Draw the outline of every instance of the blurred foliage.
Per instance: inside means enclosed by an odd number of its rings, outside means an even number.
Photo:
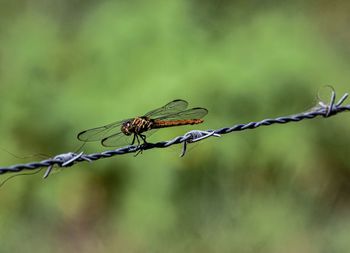
[[[80,146],[75,136],[81,130],[142,114],[173,99],[180,98],[188,100],[192,106],[206,107],[210,111],[203,124],[194,128],[210,129],[304,111],[316,105],[316,91],[324,84],[332,84],[340,95],[349,91],[350,33],[348,28],[350,3],[346,1],[212,1],[208,0],[176,1],[98,1],[0,0],[0,123],[1,143],[0,158],[2,166],[42,159],[41,153],[49,156],[74,150]],[[241,132],[206,141],[194,146],[184,158],[178,158],[180,147],[150,151],[136,157],[129,155],[102,160],[91,164],[83,163],[52,175],[45,181],[38,175],[15,178],[0,189],[0,252],[27,252],[29,248],[39,252],[331,252],[348,252],[350,245],[348,238],[350,221],[350,164],[347,151],[350,141],[348,133],[349,116],[345,113],[334,118],[320,119]],[[164,140],[188,131],[191,126],[158,131],[150,141]],[[97,143],[83,147],[86,152],[100,151],[104,148]]]

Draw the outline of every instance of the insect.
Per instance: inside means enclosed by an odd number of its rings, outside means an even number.
[[[140,144],[140,139],[145,143],[147,143],[146,139],[154,130],[162,128],[187,125],[199,124],[203,122],[203,117],[208,113],[207,109],[198,107],[189,109],[187,109],[188,103],[186,100],[176,99],[157,109],[151,111],[142,116],[137,117],[111,123],[107,125],[82,131],[77,136],[78,139],[85,142],[100,141],[103,146],[109,147],[113,146],[114,147],[126,145],[133,145],[136,141],[139,146]]]

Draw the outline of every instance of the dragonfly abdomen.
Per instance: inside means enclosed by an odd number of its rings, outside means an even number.
[[[167,127],[177,126],[186,125],[190,125],[199,124],[203,122],[205,120],[199,119],[190,119],[188,120],[154,120],[153,122],[152,129],[162,128]]]

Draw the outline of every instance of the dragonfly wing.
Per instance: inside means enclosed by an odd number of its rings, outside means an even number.
[[[124,133],[120,132],[115,134],[114,134],[103,139],[102,138],[101,144],[106,147],[119,147],[129,145],[131,145],[133,139],[133,135],[125,135]]]
[[[103,139],[113,134],[113,131],[117,131],[116,132],[120,131],[120,127],[123,122],[125,122],[125,120],[123,121],[115,122],[104,126],[90,129],[80,132],[77,136],[78,139],[85,142],[98,141]]]
[[[161,117],[167,115],[177,113],[186,109],[188,105],[188,102],[184,100],[178,99],[170,102],[162,107],[159,108],[151,111],[144,115],[144,116],[148,117],[153,118]]]
[[[155,119],[162,120],[181,120],[196,119],[200,119],[204,117],[208,112],[208,110],[204,108],[196,107],[197,108],[192,108],[187,110],[172,114],[157,118]]]

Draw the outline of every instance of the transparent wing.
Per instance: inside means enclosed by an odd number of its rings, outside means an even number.
[[[133,135],[125,135],[124,133],[120,132],[118,133],[117,133],[102,139],[101,143],[103,146],[110,147],[119,147],[129,145],[132,145]]]
[[[86,130],[80,132],[77,136],[78,139],[85,142],[98,141],[103,139],[118,132],[120,132],[120,126],[127,120],[123,120],[123,121],[116,122],[103,126]]]
[[[188,104],[188,102],[184,100],[177,99],[170,102],[162,107],[159,108],[151,111],[145,114],[144,116],[152,118],[155,118],[165,116],[171,114],[177,113],[178,112],[183,111],[187,108]]]
[[[196,107],[197,108],[192,108],[187,110],[172,114],[161,117],[155,118],[158,120],[181,120],[196,119],[200,119],[204,117],[208,112],[208,110],[204,108]]]
[[[131,145],[134,137],[134,135],[126,135],[121,132],[119,132],[103,139],[102,140],[101,142],[103,146],[110,147],[120,147],[128,145]],[[147,137],[148,137],[153,134],[156,130],[152,130],[142,133],[144,135]],[[140,142],[143,142],[141,138],[139,137],[138,137]],[[140,144],[139,143],[138,144],[136,139],[134,145]]]

